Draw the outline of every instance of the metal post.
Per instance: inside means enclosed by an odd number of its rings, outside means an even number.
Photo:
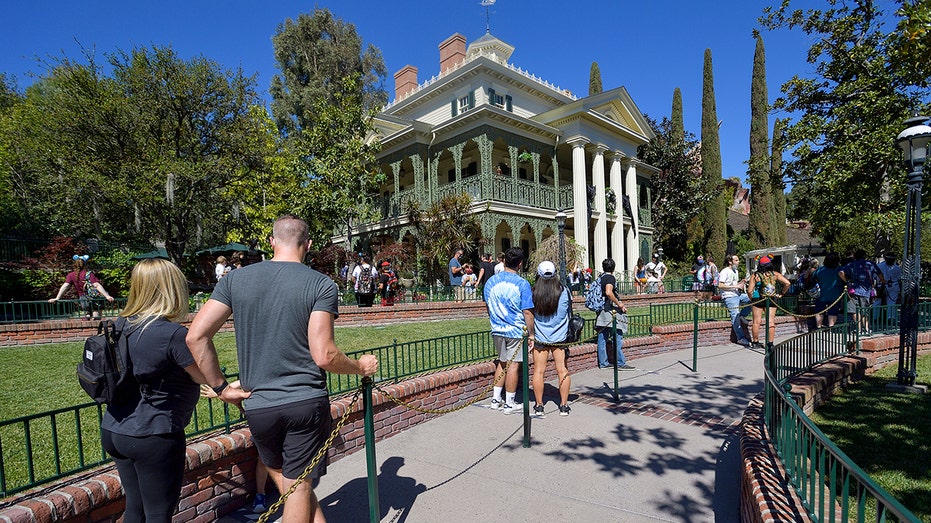
[[[559,260],[560,264],[559,268],[560,272],[560,281],[565,285],[567,285],[567,264],[565,248],[565,225],[566,215],[562,209],[559,209],[556,215],[559,237]]]
[[[614,380],[613,399],[614,397],[615,402],[619,402],[619,364],[618,360],[617,331],[617,311],[612,309],[612,328],[611,333],[612,337],[612,341],[611,345],[613,349],[615,357],[615,365],[613,366]],[[607,342],[606,347],[607,349]]]
[[[523,338],[522,347],[522,354],[523,358],[522,371],[523,418],[524,430],[523,447],[530,448],[531,428],[531,422],[529,400],[529,389],[528,340],[526,333]]]
[[[765,342],[764,346],[766,350],[767,349],[774,344],[774,339],[769,339],[770,323],[770,313],[771,302],[772,298],[767,296],[766,299],[764,312],[765,316],[765,327],[764,338]]]
[[[897,138],[897,143],[903,151],[905,164],[909,172],[907,178],[908,194],[906,208],[906,219],[902,273],[901,280],[902,304],[900,312],[900,337],[899,362],[896,387],[907,392],[926,392],[926,386],[915,386],[917,354],[918,316],[919,289],[921,277],[921,216],[922,208],[921,195],[923,183],[923,165],[927,160],[929,143],[931,143],[931,128],[926,123],[929,117],[916,115],[905,122],[907,127]]]
[[[371,377],[363,377],[362,382],[364,387],[363,396],[364,418],[364,433],[367,469],[368,498],[370,522],[375,523],[381,521],[378,488],[378,469],[375,451],[375,434],[373,401],[372,397],[373,389],[373,381]]]
[[[923,182],[923,166],[917,166],[908,176],[908,190],[902,276],[902,301],[900,321],[900,342],[897,384],[903,386],[914,386],[916,377],[918,317],[919,292],[921,273],[921,194]]]
[[[698,369],[697,367],[698,355],[698,335],[699,313],[699,305],[696,300],[693,307],[693,360],[692,371],[697,373]]]

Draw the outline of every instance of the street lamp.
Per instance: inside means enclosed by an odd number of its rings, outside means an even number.
[[[921,276],[920,257],[921,235],[921,194],[923,182],[923,168],[928,152],[928,145],[931,140],[931,127],[924,124],[929,118],[924,116],[916,116],[906,121],[907,127],[896,139],[904,154],[904,162],[908,172],[907,183],[908,189],[902,274],[902,301],[900,319],[900,336],[899,363],[896,389],[911,392],[925,392],[926,387],[915,385],[916,373],[919,287]]]
[[[559,238],[559,245],[560,279],[561,283],[566,284],[567,280],[567,273],[565,247],[565,231],[566,213],[561,209],[559,209],[555,216],[557,223]]]

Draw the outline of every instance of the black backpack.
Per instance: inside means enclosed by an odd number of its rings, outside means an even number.
[[[126,393],[134,389],[138,390],[139,386],[132,372],[132,364],[129,354],[128,337],[130,330],[124,318],[118,318],[115,324],[112,320],[104,320],[99,323],[97,334],[88,338],[84,345],[82,361],[77,366],[76,370],[79,381],[85,392],[95,401],[100,404],[111,404],[132,395]]]

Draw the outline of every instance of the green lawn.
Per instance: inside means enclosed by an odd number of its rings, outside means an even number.
[[[885,386],[896,381],[897,365],[892,363],[831,399],[828,403],[819,407],[812,418],[821,430],[877,482],[923,521],[931,521],[931,393],[925,395],[897,394],[888,392]],[[931,385],[931,355],[919,358],[917,366],[919,384]]]
[[[0,348],[0,354],[6,363],[0,367],[0,420],[4,420],[75,405],[90,401],[79,386],[75,373],[75,368],[81,357],[83,342],[64,343]],[[394,340],[409,341],[488,330],[489,326],[487,318],[473,318],[458,320],[361,327],[340,327],[335,330],[337,345],[346,352],[368,349],[392,344]],[[229,374],[238,372],[234,333],[221,333],[214,337],[221,364]]]

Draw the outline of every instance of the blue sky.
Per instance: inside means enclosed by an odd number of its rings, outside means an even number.
[[[745,176],[749,134],[749,98],[754,42],[752,32],[765,5],[778,3],[753,0],[679,1],[576,0],[568,3],[551,0],[499,0],[490,9],[490,32],[515,47],[511,63],[579,96],[587,96],[590,64],[598,61],[605,90],[624,85],[641,111],[658,120],[670,114],[673,91],[678,86],[682,91],[686,130],[700,136],[703,54],[706,47],[712,49],[716,97],[725,177]],[[15,76],[21,89],[32,82],[30,74],[44,71],[37,59],[63,55],[79,60],[82,48],[93,50],[101,63],[106,53],[144,45],[171,45],[183,58],[203,55],[229,68],[242,67],[247,74],[257,74],[258,89],[266,97],[271,78],[276,72],[271,39],[280,23],[317,7],[330,9],[336,16],[354,24],[365,42],[380,47],[389,73],[384,86],[393,100],[393,73],[408,64],[418,67],[421,83],[439,71],[439,43],[456,32],[463,34],[470,43],[486,32],[486,12],[478,0],[446,0],[394,2],[359,0],[296,2],[281,0],[200,0],[146,2],[102,0],[42,0],[7,4],[0,25],[0,71]],[[809,44],[803,32],[764,32],[770,101],[774,100],[782,83],[795,74],[809,75],[813,67],[804,61]]]

